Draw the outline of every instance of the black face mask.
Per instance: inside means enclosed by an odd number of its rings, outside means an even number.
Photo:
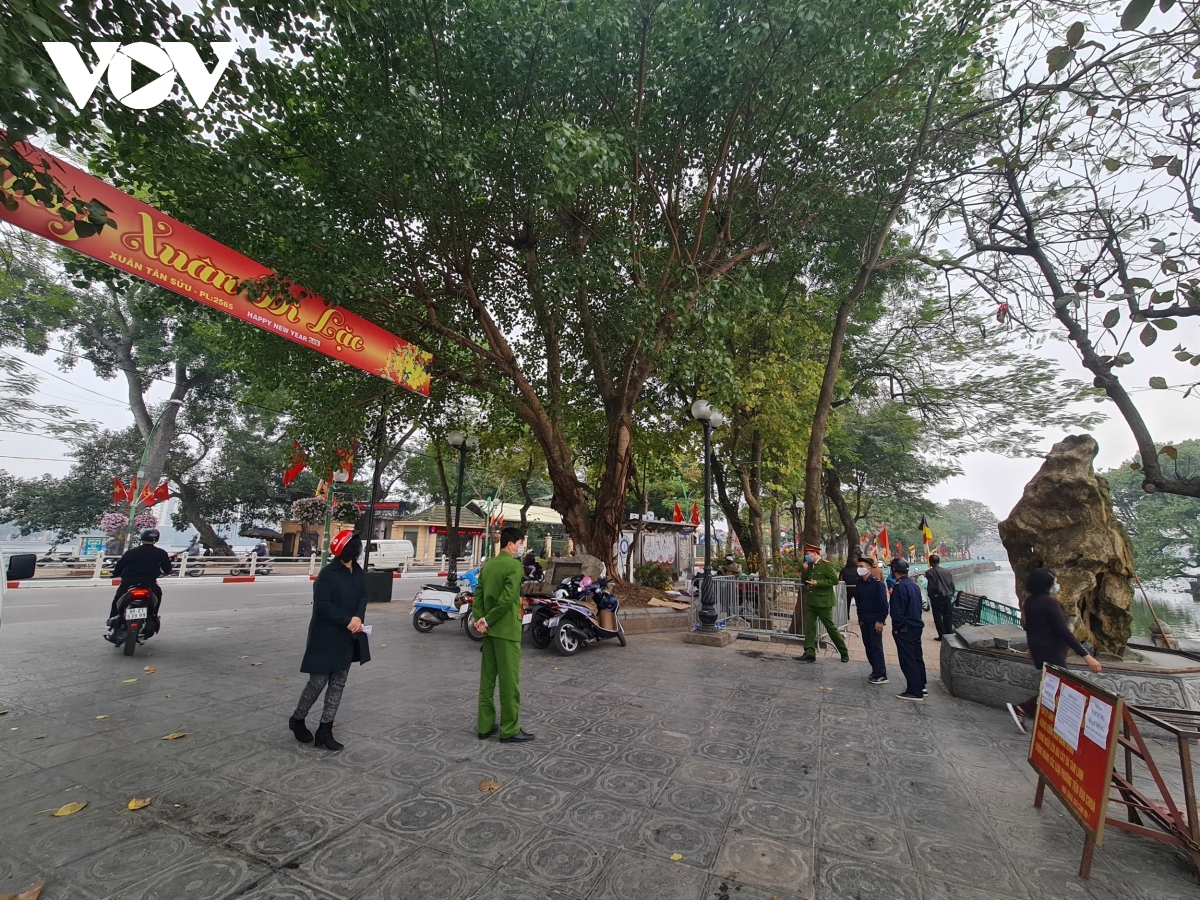
[[[353,562],[357,559],[362,550],[362,539],[356,536],[350,540],[338,555],[338,559],[345,563]]]

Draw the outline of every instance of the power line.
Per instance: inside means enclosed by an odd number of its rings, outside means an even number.
[[[44,461],[65,462],[70,462],[69,458],[50,458],[27,456],[20,456],[0,454],[0,458],[7,459]]]

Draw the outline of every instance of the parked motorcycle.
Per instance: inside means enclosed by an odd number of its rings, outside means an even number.
[[[412,615],[414,628],[420,633],[427,634],[438,625],[448,621],[461,621],[467,635],[478,642],[484,637],[474,629],[470,615],[479,571],[477,567],[460,576],[455,587],[444,584],[425,584],[414,598]]]
[[[173,575],[179,575],[184,569],[184,563],[186,559],[186,576],[191,577],[198,577],[204,574],[205,570],[205,564],[202,557],[196,556],[188,556],[184,550],[172,555],[172,561],[174,568]]]
[[[159,617],[155,611],[156,597],[150,588],[142,586],[132,586],[118,599],[116,615],[108,620],[109,633],[104,638],[122,649],[125,656],[132,656],[138,643],[144,642],[158,630],[160,623]]]
[[[616,637],[622,648],[628,644],[623,627],[615,617],[620,605],[617,597],[607,590],[607,580],[592,581],[588,576],[571,580],[568,585],[562,585],[550,602],[542,605],[533,614],[530,626],[531,638],[537,646],[547,646],[540,643],[549,631],[549,644],[562,655],[574,655],[586,645]],[[586,604],[589,600],[595,604],[596,610]],[[576,590],[578,596],[571,596]]]
[[[268,558],[260,557],[254,564],[252,573],[251,559],[256,555],[252,553],[246,556],[244,560],[234,565],[230,570],[230,574],[234,576],[247,575],[267,575],[271,574],[273,570]]]

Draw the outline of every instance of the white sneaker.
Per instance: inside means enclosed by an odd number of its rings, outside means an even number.
[[[1016,726],[1023,735],[1027,733],[1024,714],[1011,703],[1007,703],[1006,706]]]

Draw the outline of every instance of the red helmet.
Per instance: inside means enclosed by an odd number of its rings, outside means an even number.
[[[330,551],[333,556],[340,556],[341,552],[355,535],[354,531],[350,529],[345,529],[336,534],[330,543]]]

